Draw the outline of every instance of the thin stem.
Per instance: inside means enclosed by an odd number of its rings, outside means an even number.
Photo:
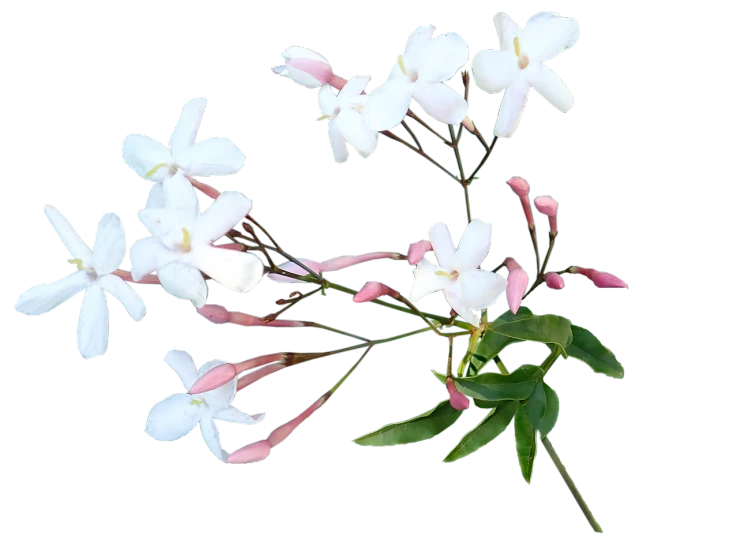
[[[540,260],[536,230],[534,226],[530,226],[528,227],[534,249],[536,258],[536,264],[537,278],[540,274]]]
[[[494,356],[493,360],[494,360],[501,374],[505,375],[509,375],[510,374],[505,365],[502,361],[499,356]]]
[[[465,197],[466,211],[468,223],[472,222],[471,214],[470,201],[468,188],[468,184],[464,183],[466,184],[463,184],[463,188]]]
[[[449,341],[449,345],[447,365],[447,374],[446,372],[447,377],[451,377],[452,375],[452,371],[453,349],[453,337],[450,336],[448,339]]]
[[[275,247],[279,250],[282,250],[278,244],[265,228],[254,219],[251,215],[247,215],[245,218],[255,224],[260,230],[262,230]]]
[[[541,437],[541,441],[555,465],[581,510],[590,524],[593,530],[598,533],[603,533],[602,529],[594,517],[587,504],[574,483],[553,447],[548,437]]]
[[[493,151],[499,137],[495,135],[493,142],[487,150],[485,155],[477,167],[466,181],[471,182],[485,163]],[[480,135],[476,136],[481,139]]]
[[[404,145],[413,151],[426,159],[440,169],[446,174],[455,180],[455,181],[460,182],[458,178],[453,174],[424,152],[418,149],[404,140],[389,131],[383,131],[380,133]]]
[[[459,135],[455,137],[454,125],[448,125],[449,131],[452,141],[452,145],[457,163],[460,176],[460,180],[464,191],[466,210],[468,222],[471,222],[471,211],[468,187],[468,183],[465,177],[463,165],[458,145],[461,134],[461,128]]]
[[[298,298],[290,299],[281,302],[288,305],[276,312],[262,318],[261,319],[264,323],[268,323],[275,320],[278,316],[282,314],[292,307],[299,303],[301,301],[324,289],[322,286],[308,293],[304,294],[298,293],[299,294]]]
[[[451,143],[426,123],[412,112],[411,110],[408,110],[407,115],[419,123],[425,128],[444,142],[446,145],[451,146]]]
[[[552,251],[554,247],[556,236],[557,238],[557,233],[552,234],[550,231],[549,236],[549,242],[548,249],[546,254],[541,268],[540,275],[543,276],[546,270],[547,265],[549,261]]]
[[[346,374],[328,391],[327,395],[330,396],[335,392],[360,364],[371,349],[373,345],[371,344],[366,347],[366,349],[362,355]]]
[[[414,133],[405,121],[406,120],[402,120],[402,125],[413,139],[419,151],[423,151],[423,149],[419,141]]]
[[[335,333],[354,338],[366,342],[370,342],[370,340],[366,338],[344,331],[331,327],[319,323],[306,321],[302,322],[304,327],[312,327],[321,329]]]

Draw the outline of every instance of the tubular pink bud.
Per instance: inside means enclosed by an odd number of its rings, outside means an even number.
[[[283,362],[276,362],[262,367],[239,378],[237,384],[237,391],[239,391],[260,379],[282,369],[287,365]]]
[[[261,319],[255,316],[238,312],[230,312],[229,318],[229,322],[232,323],[244,326],[258,326],[281,327],[301,327],[305,326],[305,322],[292,320],[274,320],[266,323]]]
[[[213,187],[190,177],[188,179],[192,185],[206,195],[213,199],[215,199],[219,197],[221,193]]]
[[[192,386],[188,392],[190,394],[199,394],[216,389],[226,384],[236,377],[238,373],[236,367],[232,364],[227,363],[215,367],[201,376]]]
[[[507,181],[507,183],[511,188],[515,194],[519,196],[529,228],[534,230],[534,220],[528,195],[529,193],[530,187],[526,180],[520,177],[514,177]]]
[[[230,312],[222,306],[218,305],[206,305],[196,310],[198,313],[210,321],[217,324],[222,324],[228,322],[230,317]]]
[[[330,65],[322,61],[305,58],[296,58],[285,61],[287,66],[309,74],[323,85],[329,83],[334,74]]]
[[[508,274],[508,285],[506,291],[508,304],[510,309],[513,314],[516,314],[519,308],[528,283],[528,276],[523,269],[515,269]]]
[[[461,411],[469,408],[469,399],[464,395],[458,391],[456,387],[453,379],[449,377],[446,380],[446,387],[449,393],[450,397],[450,403],[452,407],[456,410]]]
[[[433,249],[431,242],[427,240],[423,240],[410,244],[407,256],[407,260],[409,264],[414,265],[418,264],[423,258],[425,254]]]
[[[265,355],[253,358],[233,365],[235,366],[237,373],[241,373],[245,371],[271,363],[276,362],[280,362],[284,360],[286,356],[284,353],[277,353],[275,354]]]
[[[370,301],[374,300],[382,296],[386,295],[394,297],[398,297],[398,292],[391,288],[379,282],[368,282],[354,295],[353,300],[358,303]]]
[[[279,268],[287,272],[302,276],[308,275],[307,271],[293,262],[287,262],[279,266]],[[285,283],[302,283],[302,281],[289,277],[271,273],[267,276],[274,281]],[[300,258],[299,261],[304,265],[318,274],[322,271],[320,263],[311,260]]]
[[[534,199],[534,203],[538,211],[543,214],[548,216],[550,227],[550,235],[557,235],[557,220],[558,202],[549,196],[540,196]]]
[[[617,277],[609,273],[597,271],[593,277],[592,280],[595,285],[600,288],[628,288],[628,285],[624,281]]]
[[[315,402],[307,409],[297,417],[274,430],[269,436],[267,440],[271,447],[274,447],[282,442],[306,419],[314,412],[323,405],[330,395],[329,394],[325,394]]]
[[[549,288],[557,290],[564,288],[565,284],[564,279],[557,273],[551,272],[546,274],[545,279],[546,284]]]
[[[353,256],[342,256],[324,261],[319,264],[321,272],[325,272],[334,271],[369,261],[380,259],[400,259],[399,254],[391,252],[374,252],[365,254]]]
[[[474,123],[470,120],[468,116],[465,116],[465,117],[462,122],[462,125],[469,131],[473,133],[475,132],[475,128]]]
[[[262,440],[241,448],[230,454],[227,459],[227,463],[249,463],[261,461],[267,457],[270,453],[271,447],[267,440]]]
[[[348,81],[345,79],[335,74],[331,76],[329,83],[331,86],[339,90],[340,90],[345,86]]]

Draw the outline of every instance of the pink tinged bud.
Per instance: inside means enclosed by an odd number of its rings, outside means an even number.
[[[285,271],[296,275],[303,276],[308,275],[307,271],[293,262],[288,262],[279,266],[279,268]],[[302,283],[302,281],[285,276],[271,273],[267,276],[274,281],[285,283]],[[322,272],[321,263],[302,258],[298,260],[304,265],[317,273]]]
[[[220,324],[228,322],[230,317],[230,312],[223,307],[218,305],[206,305],[196,311],[213,323]]]
[[[322,85],[329,83],[333,75],[332,69],[330,65],[322,61],[305,58],[297,58],[286,61],[287,66],[304,72],[316,79]]]
[[[282,353],[275,353],[277,354],[264,355],[235,364],[234,365],[238,374],[248,370],[268,364],[275,362],[280,362],[284,360],[285,355]]]
[[[564,288],[565,284],[564,280],[562,276],[553,272],[551,272],[546,274],[545,282],[548,287],[552,289],[559,290]]]
[[[534,199],[534,203],[538,211],[543,214],[549,216],[550,232],[553,236],[557,234],[557,220],[558,202],[549,196],[540,196]]]
[[[262,440],[241,448],[229,455],[227,459],[227,463],[249,463],[261,461],[267,457],[271,450],[271,446],[267,440]]]
[[[468,116],[465,116],[465,117],[462,122],[462,125],[469,131],[473,133],[475,132],[475,128],[474,123],[470,120]]]
[[[526,180],[520,177],[512,177],[507,183],[511,188],[515,194],[519,196],[529,228],[534,229],[534,220],[528,195],[529,193],[530,187]]]
[[[624,281],[613,275],[609,273],[597,271],[593,277],[592,280],[595,285],[600,288],[628,288],[628,285]]]
[[[469,399],[457,390],[453,378],[446,378],[446,386],[450,396],[450,403],[452,407],[456,410],[461,411],[469,408]]]
[[[343,87],[347,84],[347,80],[341,77],[336,75],[332,75],[330,79],[329,84],[333,87],[339,90],[343,89]]]
[[[258,326],[281,327],[301,327],[305,325],[305,322],[290,320],[276,320],[266,323],[258,317],[251,315],[238,312],[230,312],[229,318],[229,322],[232,323],[244,326]]]
[[[330,395],[331,394],[325,394],[315,402],[307,409],[297,417],[274,430],[269,436],[267,440],[271,447],[274,447],[282,442],[306,419],[314,412],[323,405]]]
[[[221,193],[213,187],[190,177],[188,179],[192,185],[206,195],[213,199],[215,199],[219,197]]]
[[[408,251],[407,260],[409,264],[414,265],[418,264],[423,258],[425,254],[433,249],[431,242],[427,240],[423,240],[411,244]]]
[[[232,364],[226,363],[212,369],[200,377],[193,385],[188,392],[190,394],[199,394],[216,389],[226,384],[235,378],[238,373],[236,367]]]
[[[277,362],[265,366],[239,378],[237,384],[237,391],[239,391],[260,379],[277,371],[286,367],[285,362]]]
[[[510,271],[507,279],[508,283],[506,291],[507,299],[510,309],[513,314],[516,314],[520,306],[523,296],[528,285],[528,276],[524,270],[519,267]]]
[[[374,300],[382,296],[386,295],[394,297],[398,297],[398,292],[391,288],[379,282],[368,282],[354,295],[353,300],[357,303],[365,302]]]
[[[343,256],[327,260],[319,264],[321,271],[324,272],[334,271],[369,261],[380,259],[399,259],[398,254],[390,252],[375,252],[354,256]]]

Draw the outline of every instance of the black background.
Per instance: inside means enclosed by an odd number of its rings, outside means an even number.
[[[528,127],[511,140],[501,141],[481,180],[473,187],[473,215],[494,218],[497,241],[490,265],[511,254],[526,263],[532,259],[520,212],[504,182],[505,176],[530,175],[536,190],[560,195],[562,236],[551,264],[557,270],[571,263],[599,266],[632,282],[632,291],[598,291],[581,278],[570,279],[564,295],[541,290],[528,300],[532,310],[563,314],[595,331],[627,363],[626,381],[619,384],[602,380],[574,362],[559,362],[549,376],[567,408],[552,436],[609,534],[629,534],[648,528],[652,505],[642,497],[648,492],[651,414],[652,335],[633,323],[649,302],[639,285],[655,281],[653,264],[661,251],[654,229],[681,225],[670,203],[714,167],[712,160],[728,148],[726,141],[705,139],[726,133],[730,95],[714,95],[680,79],[682,62],[666,55],[653,64],[609,14],[586,14],[587,43],[560,61],[577,93],[577,110],[566,119],[536,103],[528,106]],[[310,121],[318,115],[309,95],[267,71],[290,41],[307,40],[333,58],[337,73],[368,72],[382,79],[411,24],[423,24],[421,13],[396,10],[384,13],[381,27],[368,19],[348,25],[314,19],[309,27],[297,14],[243,37],[228,53],[226,43],[187,43],[192,59],[174,55],[160,68],[130,66],[130,86],[105,87],[103,82],[87,94],[109,105],[96,123],[94,155],[106,160],[108,144],[118,144],[124,126],[165,138],[184,99],[181,93],[209,96],[208,120],[202,136],[239,136],[248,147],[249,175],[228,180],[256,201],[255,213],[295,256],[329,256],[381,249],[403,250],[436,218],[447,217],[452,232],[463,230],[462,193],[440,173],[387,139],[374,161],[353,160],[351,169],[331,167],[325,132]],[[370,450],[351,446],[350,439],[381,424],[432,406],[443,394],[428,370],[441,368],[446,346],[432,335],[379,348],[327,406],[263,464],[226,470],[256,472],[265,478],[248,482],[265,494],[309,489],[313,499],[326,490],[345,492],[351,503],[397,498],[409,511],[424,507],[427,497],[453,512],[479,502],[492,520],[506,519],[506,529],[537,519],[537,529],[575,537],[590,533],[540,448],[534,487],[526,487],[515,468],[510,433],[469,462],[442,467],[438,461],[476,419],[471,411],[455,430],[421,447]],[[180,473],[188,480],[224,473],[194,433],[177,448],[162,446],[144,437],[141,400],[153,401],[181,386],[158,361],[169,348],[184,345],[201,361],[218,356],[238,361],[258,352],[328,349],[343,344],[343,340],[308,330],[242,329],[211,326],[196,316],[190,305],[174,302],[151,286],[145,290],[153,305],[142,329],[134,327],[115,301],[112,310],[113,361],[72,361],[71,369],[88,375],[109,398],[90,397],[89,405],[114,402],[115,410],[104,420],[105,434],[75,434],[75,441],[91,441],[141,480]],[[63,201],[65,214],[84,232],[93,233],[102,207],[128,217],[128,238],[133,241],[136,209],[143,206],[145,186],[114,158],[95,176],[76,174],[63,182],[42,180],[18,198],[17,210],[27,223],[23,235],[38,254],[11,277],[18,290],[71,269],[41,214],[41,201]],[[290,419],[330,386],[352,362],[349,357],[291,369],[237,397],[250,412],[271,408],[273,426]],[[290,311],[290,318],[313,319],[371,336],[388,336],[419,324],[410,318],[370,306],[353,306],[347,297],[331,293]],[[72,306],[69,302],[43,321],[29,322],[10,312],[14,333],[42,336],[46,358],[61,368],[71,365]],[[433,24],[453,24],[477,48],[498,46],[486,8],[471,8],[463,14],[426,12]],[[359,270],[329,276],[355,289],[374,278],[406,291],[410,268],[400,262],[367,264]],[[266,281],[255,293],[241,298],[240,310],[263,314],[287,291]],[[267,435],[272,425],[226,428],[223,443],[230,450]],[[472,96],[472,113],[489,137],[495,117],[494,97]],[[517,346],[505,353],[510,365],[542,359],[546,351],[536,346]],[[474,138],[466,136],[464,144],[468,169],[481,157]],[[230,304],[238,299],[211,285],[209,302]],[[425,298],[424,309],[446,311],[442,297]],[[355,416],[325,417],[333,409],[354,410]],[[654,32],[664,33],[667,22],[654,18]],[[151,68],[158,77],[136,84]],[[93,119],[101,112],[91,108],[85,115]],[[525,510],[519,524],[509,517]],[[363,407],[378,415],[361,416]],[[690,161],[682,156],[689,144]],[[222,189],[222,181],[206,179]]]

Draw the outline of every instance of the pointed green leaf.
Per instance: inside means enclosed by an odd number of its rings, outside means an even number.
[[[481,400],[497,401],[504,400],[522,400],[527,398],[531,395],[536,384],[543,376],[543,371],[538,366],[524,365],[509,375],[504,375],[493,373],[482,373],[473,377],[459,378],[455,379],[456,388],[464,395]]]
[[[531,395],[524,404],[524,407],[534,428],[538,429],[541,421],[547,410],[547,399],[543,381],[539,381],[536,385]]]
[[[376,431],[355,439],[355,443],[365,446],[385,446],[417,442],[428,439],[437,435],[452,425],[460,416],[462,412],[452,408],[448,400],[439,404],[430,411],[405,421],[388,425]]]
[[[566,352],[573,357],[578,359],[589,365],[595,372],[602,373],[608,376],[616,378],[623,378],[624,374],[624,369],[610,350],[601,344],[599,340],[590,332],[583,328],[573,325],[572,328],[572,343],[566,347]]]
[[[494,401],[482,400],[474,398],[473,401],[475,405],[479,408],[486,409],[490,409],[498,407],[505,403],[509,400],[498,401]]]
[[[515,432],[517,454],[522,474],[527,483],[530,483],[536,451],[536,430],[532,424],[525,408],[519,404],[515,414],[514,426]]]
[[[496,356],[507,346],[520,340],[497,333],[489,329],[478,343],[472,358],[468,367],[468,376],[476,375],[484,366],[488,362]],[[496,319],[491,326],[526,318],[532,315],[531,311],[525,307],[521,307],[516,315],[508,311]]]
[[[564,350],[572,341],[572,335],[571,324],[569,320],[560,316],[550,315],[536,316],[532,315],[527,317],[517,318],[511,321],[501,323],[495,322],[490,326],[494,332],[520,340],[527,340],[562,346]]]
[[[546,398],[546,411],[539,424],[538,427],[542,437],[546,437],[551,432],[555,425],[558,417],[559,407],[559,400],[555,391],[550,387],[544,383],[542,383]]]
[[[503,432],[510,423],[516,411],[519,402],[512,401],[506,403],[491,411],[480,424],[467,434],[463,438],[460,442],[447,456],[443,462],[453,462],[470,454],[490,442]]]

